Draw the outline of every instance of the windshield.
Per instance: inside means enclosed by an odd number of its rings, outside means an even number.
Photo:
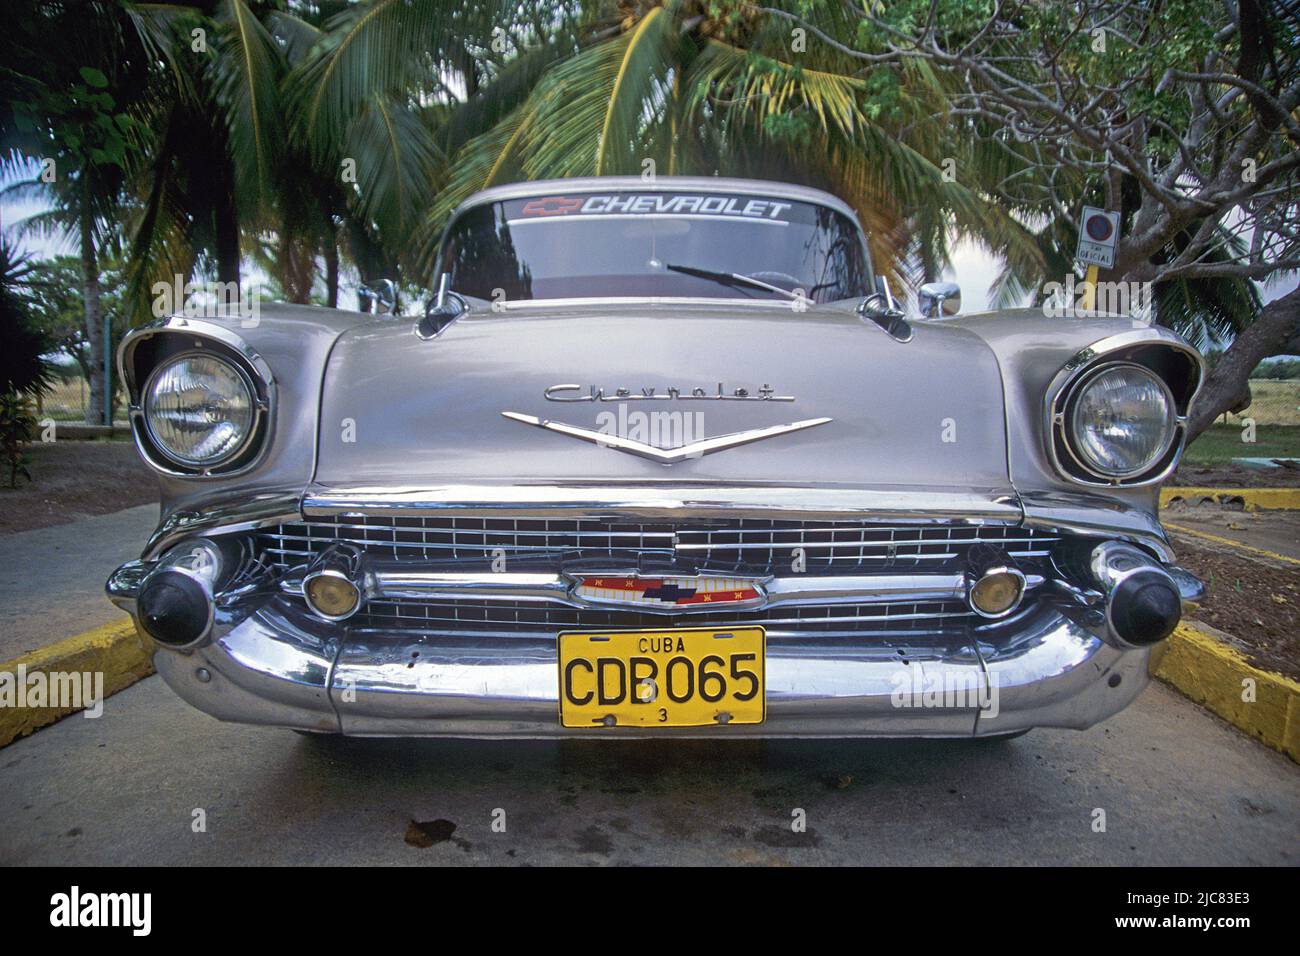
[[[650,296],[780,299],[801,295],[818,303],[863,296],[870,291],[870,266],[861,232],[851,219],[828,207],[776,197],[717,193],[619,191],[603,193],[573,193],[489,203],[470,209],[453,222],[442,249],[440,271],[451,273],[451,288],[461,294],[491,300]]]

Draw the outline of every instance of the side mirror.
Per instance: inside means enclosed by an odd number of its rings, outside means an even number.
[[[961,307],[961,289],[956,283],[948,282],[925,283],[920,287],[917,294],[919,311],[922,316],[928,318],[942,318],[958,314]]]
[[[359,286],[358,296],[372,300],[375,314],[395,314],[398,308],[398,292],[396,283],[391,279],[385,278],[380,280],[372,286]]]
[[[444,273],[440,279],[437,295],[426,307],[425,314],[416,325],[416,333],[418,337],[425,340],[433,338],[452,322],[470,309],[468,304],[462,296],[450,290],[450,274]]]
[[[877,292],[865,297],[856,309],[860,315],[876,324],[898,342],[909,342],[912,337],[912,328],[906,320],[903,312],[897,308],[885,293]]]

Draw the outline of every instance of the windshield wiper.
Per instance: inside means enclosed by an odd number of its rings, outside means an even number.
[[[723,285],[733,287],[738,286],[754,288],[779,294],[792,300],[799,301],[801,297],[797,294],[755,278],[741,274],[710,270],[675,264],[665,264],[664,269],[716,282]]]

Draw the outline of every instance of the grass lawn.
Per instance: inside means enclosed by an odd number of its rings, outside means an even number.
[[[1233,458],[1248,457],[1300,458],[1300,425],[1257,425],[1255,436],[1256,440],[1253,444],[1242,442],[1243,430],[1241,426],[1216,424],[1200,435],[1186,450],[1184,460],[1189,463],[1209,464],[1226,462]]]
[[[1229,416],[1230,424],[1247,417],[1252,418],[1260,425],[1300,425],[1300,380],[1279,380],[1251,379],[1249,383],[1252,396],[1252,405],[1239,414]]]

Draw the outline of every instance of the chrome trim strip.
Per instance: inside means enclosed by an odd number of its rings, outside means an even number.
[[[1157,516],[1153,513],[1098,494],[1081,492],[1043,492],[1026,494],[1022,498],[1024,527],[1100,539],[1119,538],[1147,547],[1165,564],[1173,563],[1175,556]]]
[[[839,516],[862,521],[1016,525],[1023,516],[1017,495],[1005,491],[853,489],[811,487],[692,485],[668,481],[621,485],[607,482],[587,484],[577,483],[427,486],[423,487],[311,487],[304,496],[302,512],[307,517],[383,515],[400,516],[491,516],[505,513],[522,517],[571,517],[579,512],[602,517],[639,517],[659,519],[680,519],[690,517],[825,518]]]
[[[665,465],[670,465],[723,450],[829,423],[833,419],[826,417],[799,421],[787,424],[751,429],[699,441],[673,448],[665,449],[642,442],[607,433],[511,411],[502,411],[503,417],[526,424],[649,459]]]
[[[173,511],[164,518],[143,552],[144,559],[153,558],[186,536],[221,534],[298,523],[305,517],[393,516],[426,517],[440,516],[550,518],[588,517],[672,520],[713,517],[730,518],[850,519],[883,524],[900,520],[921,524],[1023,527],[1095,538],[1118,537],[1147,547],[1166,564],[1174,563],[1175,555],[1157,518],[1151,513],[1093,493],[1046,492],[1017,497],[996,494],[808,488],[686,486],[668,482],[631,487],[570,485],[448,486],[416,489],[359,487],[309,490],[305,498],[298,488],[222,497],[195,509]]]
[[[574,593],[574,577],[590,577],[594,573],[586,570],[580,575],[533,573],[457,573],[390,570],[375,570],[368,574],[368,596],[380,599],[402,598],[431,601],[475,598],[554,603],[572,607],[672,615],[754,610],[753,606],[723,605],[675,606],[629,605],[586,599]],[[756,607],[965,600],[967,581],[964,574],[826,576],[808,576],[755,579],[766,591],[767,599]]]
[[[605,296],[601,297],[573,297],[508,300],[501,303],[506,311],[524,311],[550,308],[667,305],[696,306],[724,306],[732,308],[742,304],[746,309],[757,308],[790,312],[791,300],[785,298],[773,299],[744,299],[740,298],[695,296]],[[848,314],[851,310],[842,307],[837,309],[833,303],[822,303],[808,302],[808,309],[838,311]],[[480,314],[487,310],[481,309],[476,310]],[[475,298],[475,302],[484,302]]]
[[[232,493],[213,500],[196,509],[178,509],[165,516],[145,547],[142,558],[151,559],[186,537],[205,536],[252,530],[300,521],[301,489],[256,492]]]
[[[372,596],[378,598],[399,598],[430,600],[445,600],[483,598],[523,601],[543,601],[584,606],[571,600],[570,590],[571,582],[560,574],[534,573],[471,573],[404,571],[371,572]]]

